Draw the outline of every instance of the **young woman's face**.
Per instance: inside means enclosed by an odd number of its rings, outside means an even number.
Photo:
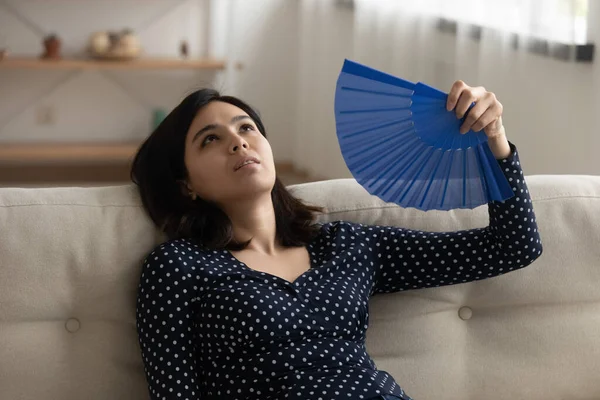
[[[271,146],[254,122],[242,109],[225,102],[213,101],[201,109],[193,120],[187,133],[185,147],[185,163],[189,177],[187,186],[205,200],[212,201],[220,205],[227,204],[238,199],[246,199],[250,196],[271,192],[275,182],[275,169]],[[238,168],[240,161],[247,157],[253,157],[259,161]]]

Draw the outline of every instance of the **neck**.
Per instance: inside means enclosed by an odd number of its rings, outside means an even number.
[[[251,198],[247,200],[235,199],[235,206],[229,207],[223,207],[232,222],[234,238],[239,242],[244,242],[252,238],[252,240],[247,249],[252,250],[265,255],[275,255],[281,247],[276,239],[276,224],[274,208],[270,193],[265,193],[259,197]]]

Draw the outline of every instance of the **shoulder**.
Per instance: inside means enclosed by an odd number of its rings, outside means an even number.
[[[154,248],[144,259],[139,280],[138,301],[149,300],[159,302],[168,300],[169,304],[179,302],[187,302],[196,291],[194,283],[198,278],[198,270],[196,261],[200,253],[198,246],[187,240],[179,239],[162,243]]]
[[[354,239],[358,236],[364,237],[366,235],[375,234],[376,230],[374,226],[343,220],[337,220],[322,224],[322,232],[329,237],[336,237]]]
[[[207,251],[202,245],[190,239],[174,239],[157,245],[147,256],[145,260],[149,260],[159,258],[179,256],[188,254],[189,255],[194,254],[198,255]]]
[[[183,238],[185,239],[175,239],[159,244],[148,253],[143,262],[143,267],[145,271],[151,269],[155,270],[162,269],[167,265],[169,271],[177,273],[184,272],[194,268],[209,256],[210,251],[199,243],[191,239]]]

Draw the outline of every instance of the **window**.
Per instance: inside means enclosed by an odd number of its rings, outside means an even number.
[[[491,28],[505,32],[569,45],[586,43],[587,35],[587,22],[588,0],[409,0],[355,0],[356,3],[379,7],[392,8],[400,12],[414,13]]]

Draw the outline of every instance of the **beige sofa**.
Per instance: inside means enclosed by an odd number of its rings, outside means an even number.
[[[379,368],[390,372],[415,400],[468,399],[586,400],[600,399],[600,176],[527,176],[544,248],[542,256],[527,268],[483,281],[374,296],[371,300],[367,348]],[[136,291],[143,257],[164,238],[147,219],[133,185],[96,188],[0,189],[0,400],[41,399],[47,400],[148,399],[148,394],[135,326]],[[487,205],[473,210],[423,212],[384,203],[364,191],[354,180],[336,180],[292,186],[294,194],[312,203],[326,205],[328,212],[322,220],[343,219],[372,224],[390,224],[431,231],[447,231],[487,226],[488,220]]]

